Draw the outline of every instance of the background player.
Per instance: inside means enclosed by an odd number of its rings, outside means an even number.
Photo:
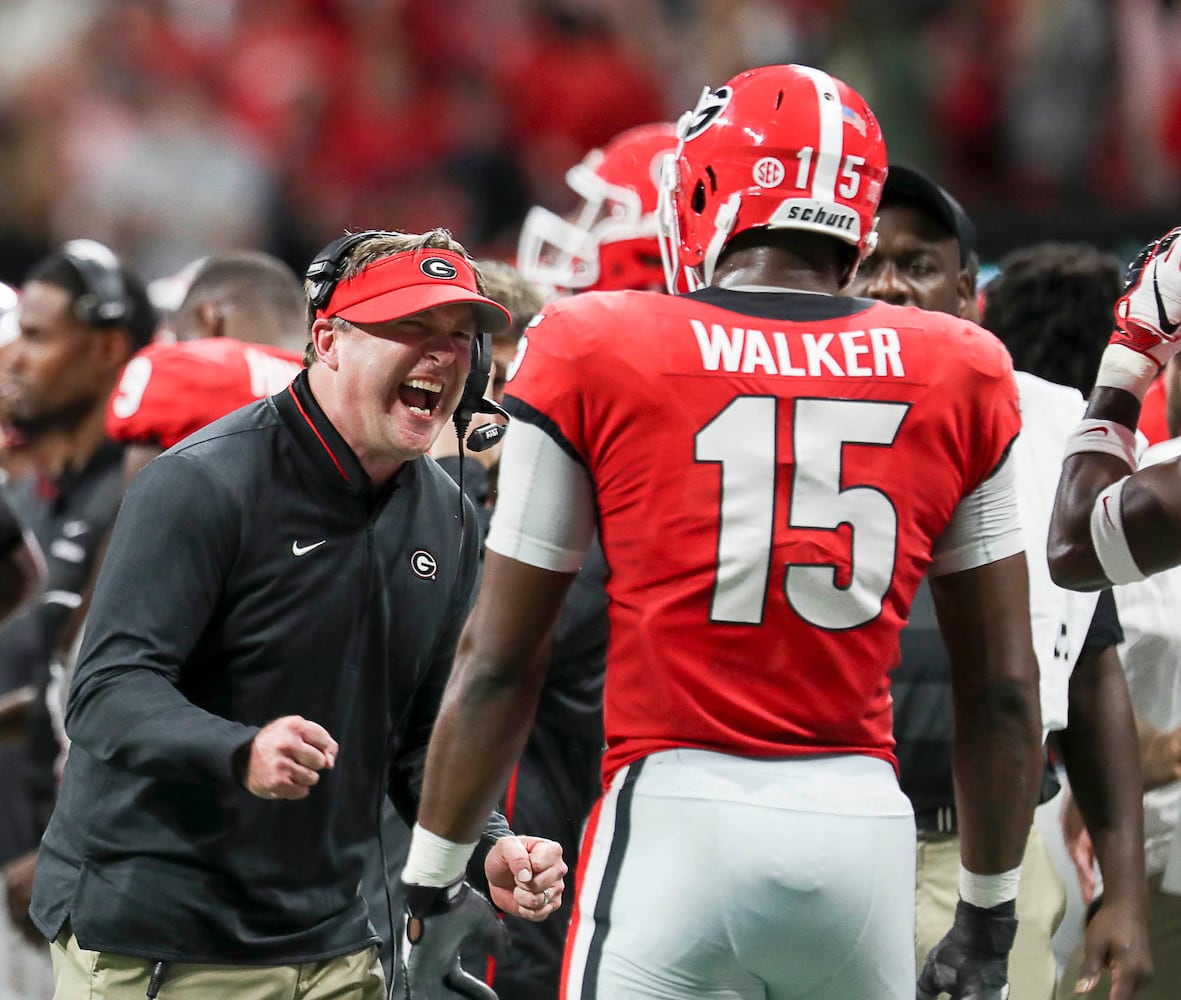
[[[288,266],[272,256],[251,250],[213,254],[202,261],[176,311],[168,319],[168,330],[176,342],[160,341],[143,348],[125,367],[107,405],[106,426],[110,437],[128,443],[124,470],[128,481],[155,455],[229,411],[284,388],[303,367],[303,352],[307,337],[306,306],[302,285]]]
[[[580,201],[565,218],[541,205],[531,208],[523,222],[519,239],[517,265],[523,275],[543,288],[562,293],[596,290],[664,290],[664,276],[658,239],[657,205],[660,168],[665,155],[676,146],[676,131],[672,123],[652,123],[625,130],[601,148],[592,151],[566,173],[566,182]]]
[[[1139,581],[1156,572],[1181,563],[1181,460],[1165,461],[1137,471],[1135,431],[1143,398],[1163,366],[1181,349],[1181,248],[1178,227],[1145,248],[1130,269],[1127,287],[1116,308],[1116,328],[1101,361],[1084,419],[1077,429],[1065,457],[1051,524],[1049,554],[1051,571],[1060,585],[1086,590]]]
[[[1039,667],[1043,729],[1056,732],[1061,758],[1102,844],[1102,868],[1110,880],[1111,896],[1085,929],[1093,971],[1109,965],[1128,997],[1150,968],[1143,907],[1134,723],[1118,655],[1119,621],[1111,594],[1083,595],[1053,587],[1043,560],[1029,561],[1031,620]],[[1013,448],[1018,501],[1028,547],[1043,550],[1055,481],[1046,479],[1085,403],[1079,389],[1088,387],[1108,334],[1107,322],[1120,288],[1118,262],[1087,246],[1053,244],[1033,247],[1005,258],[987,290],[985,326],[998,336],[1014,360],[1024,426]],[[949,670],[927,586],[918,591],[900,640],[902,659],[890,678],[900,780],[917,813],[916,954],[920,961],[944,933],[956,905],[960,846],[950,750],[953,728]],[[878,214],[879,243],[851,285],[856,294],[973,319],[977,316],[975,228],[955,198],[916,169],[891,164]],[[1031,1000],[1051,1000],[1059,973],[1051,942],[1067,908],[1066,888],[1036,824],[1029,832],[1017,901],[1018,927],[1008,972],[1013,995]],[[1040,800],[1047,801],[1060,790],[1056,771],[1048,766]]]
[[[47,572],[44,595],[0,628],[0,694],[32,689],[36,694],[27,704],[23,741],[0,745],[0,861],[6,905],[0,913],[0,992],[36,993],[49,964],[44,944],[28,919],[28,902],[39,840],[54,804],[59,747],[54,724],[55,694],[64,672],[59,665],[69,652],[88,603],[93,577],[122,497],[122,447],[103,432],[105,402],[128,359],[150,339],[158,321],[141,278],[103,244],[81,238],[63,243],[34,264],[22,284],[18,336],[5,347],[5,414],[15,431],[4,459],[12,475],[8,497],[20,522],[34,533],[45,556]],[[22,944],[17,932],[33,943]]]

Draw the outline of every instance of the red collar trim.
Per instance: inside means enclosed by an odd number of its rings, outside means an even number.
[[[295,392],[293,384],[288,386],[288,391],[302,417],[326,451],[335,466],[346,483],[350,482],[348,476],[332,450],[302,405]]]

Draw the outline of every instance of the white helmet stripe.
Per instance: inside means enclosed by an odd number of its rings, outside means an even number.
[[[835,201],[835,189],[843,156],[843,117],[842,104],[835,80],[823,71],[808,66],[795,66],[797,70],[812,79],[817,91],[819,137],[814,164],[811,194],[815,200],[830,202]]]

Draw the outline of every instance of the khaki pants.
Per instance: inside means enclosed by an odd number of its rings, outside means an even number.
[[[1017,902],[1018,930],[1009,962],[1010,1000],[1054,1000],[1058,968],[1050,945],[1052,937],[1063,918],[1066,906],[1065,888],[1036,826],[1031,832],[1022,863],[1022,874]],[[958,896],[958,877],[960,858],[960,840],[957,834],[919,833],[916,866],[916,968],[921,969],[928,953],[950,929]]]
[[[376,948],[366,950],[323,961],[284,966],[261,967],[171,962],[160,992],[160,1000],[210,1000],[217,997],[241,1000],[386,1000],[384,977]],[[84,950],[67,927],[51,946],[55,978],[54,1000],[144,1000],[154,962],[140,958]]]

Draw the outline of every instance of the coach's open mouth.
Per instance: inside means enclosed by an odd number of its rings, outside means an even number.
[[[403,383],[399,391],[399,398],[411,411],[419,415],[428,416],[432,415],[439,403],[443,387],[442,383],[432,380],[420,378],[412,378]]]

